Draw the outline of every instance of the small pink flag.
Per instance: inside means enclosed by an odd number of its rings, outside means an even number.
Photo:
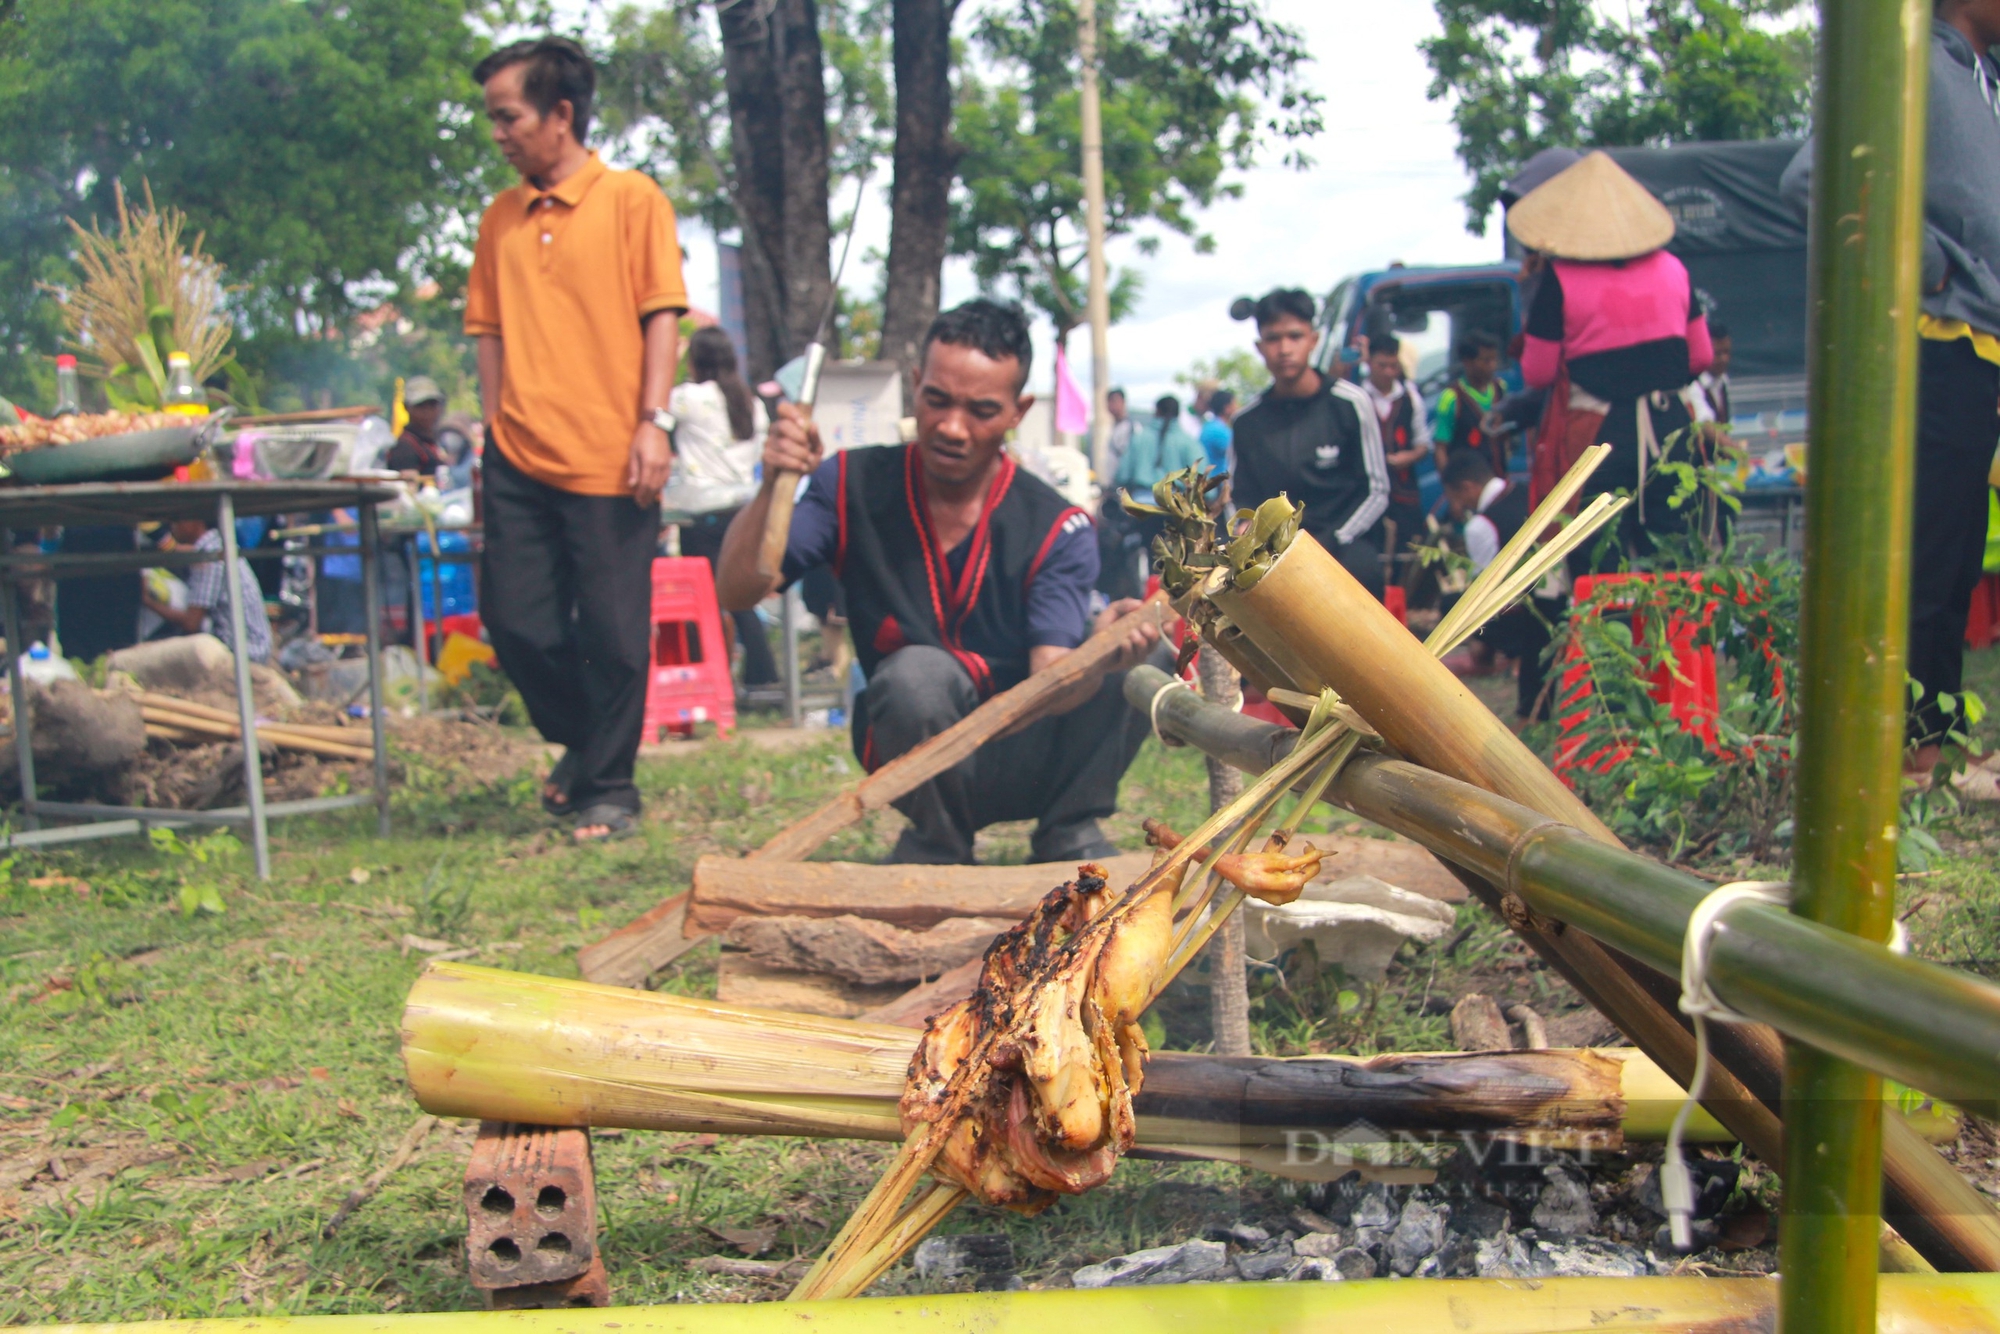
[[[1070,370],[1065,351],[1059,346],[1056,357],[1056,430],[1061,434],[1081,435],[1089,432],[1090,416],[1088,400],[1076,383]]]

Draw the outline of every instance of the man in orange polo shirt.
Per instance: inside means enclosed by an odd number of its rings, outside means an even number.
[[[496,143],[524,182],[498,196],[483,216],[468,285],[464,330],[475,338],[490,450],[485,455],[481,611],[496,654],[542,736],[566,749],[541,793],[550,814],[576,817],[579,842],[632,833],[640,804],[632,773],[642,730],[649,665],[651,570],[659,532],[659,496],[671,467],[669,397],[678,356],[678,316],[687,307],[673,210],[654,181],[636,172],[611,171],[585,146],[596,72],[580,45],[548,37],[514,43],[491,54],[475,68]]]

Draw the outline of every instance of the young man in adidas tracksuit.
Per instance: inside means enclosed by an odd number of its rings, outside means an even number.
[[[1117,602],[1092,619],[1089,608],[1099,570],[1097,540],[1089,515],[1016,464],[1003,442],[1034,401],[1023,393],[1032,359],[1027,323],[1018,309],[981,298],[942,314],[927,333],[916,399],[917,440],[910,445],[849,450],[823,460],[819,433],[796,406],[781,406],[763,450],[765,487],[733,520],[719,556],[717,586],[725,609],[747,609],[816,566],[829,565],[845,591],[851,636],[869,685],[856,699],[853,746],[870,772],[951,726],[984,701],[1052,664],[1137,602]],[[1036,819],[1031,852],[1036,861],[1087,861],[1115,852],[1096,822],[1115,810],[1118,784],[1148,731],[1148,721],[1123,703],[1122,674],[1160,646],[1158,631],[1149,626],[1133,634],[1115,660],[1076,683],[1050,715],[997,740],[894,804],[911,820],[889,858],[894,863],[972,863],[976,831],[1000,821]],[[755,570],[772,480],[783,470],[810,476],[793,516],[781,577],[765,580]]]
[[[1310,363],[1318,342],[1312,297],[1300,289],[1272,290],[1254,304],[1259,350],[1273,383],[1234,419],[1233,505],[1253,509],[1279,492],[1304,505],[1303,527],[1378,599],[1384,590],[1379,524],[1389,502],[1391,485],[1375,410],[1360,386],[1319,374]]]

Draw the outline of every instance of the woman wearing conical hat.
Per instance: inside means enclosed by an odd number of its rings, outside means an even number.
[[[1535,456],[1531,493],[1538,501],[1590,444],[1610,443],[1614,452],[1592,477],[1584,496],[1622,489],[1639,497],[1620,522],[1626,551],[1639,556],[1651,551],[1653,533],[1685,531],[1686,517],[1665,503],[1674,483],[1657,475],[1663,441],[1692,422],[1680,393],[1713,359],[1709,332],[1683,263],[1663,248],[1674,236],[1674,223],[1663,205],[1601,150],[1590,154],[1526,194],[1509,212],[1506,225],[1514,238],[1547,261],[1529,307],[1521,366],[1527,384],[1552,390]]]

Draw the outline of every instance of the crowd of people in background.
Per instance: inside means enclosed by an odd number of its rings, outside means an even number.
[[[1284,287],[1238,304],[1268,378],[1259,388],[1196,380],[1191,404],[1164,394],[1141,416],[1113,389],[1096,514],[1049,509],[1067,553],[1091,519],[1099,606],[1144,594],[1158,519],[1125,514],[1119,502],[1195,465],[1227,477],[1216,498],[1219,518],[1283,494],[1303,506],[1303,525],[1364,588],[1407,607],[1420,592],[1434,611],[1489,563],[1588,446],[1612,447],[1583,496],[1618,490],[1633,496],[1612,540],[1582,550],[1526,603],[1494,623],[1455,667],[1466,672],[1513,671],[1520,720],[1545,709],[1545,650],[1566,603],[1567,579],[1651,559],[1689,524],[1669,463],[1713,464],[1732,420],[1731,339],[1668,247],[1676,224],[1652,194],[1602,152],[1586,155],[1510,203],[1506,226],[1520,257],[1518,327],[1455,327],[1442,365],[1417,384],[1417,348],[1386,325],[1334,330],[1308,291]],[[685,310],[671,210],[650,183],[606,169],[584,145],[592,89],[580,58],[559,39],[499,51],[479,70],[498,142],[525,179],[488,213],[474,265],[466,331],[478,338],[488,430],[484,568],[489,634],[544,734],[570,748],[543,793],[551,811],[587,808],[585,826],[617,836],[637,812],[627,734],[641,688],[643,578],[598,574],[639,570],[662,538],[655,500],[672,472],[680,552],[722,566],[745,561],[746,506],[764,504],[771,457],[817,458],[817,438],[791,437],[743,379],[730,338],[716,328],[696,332],[676,387],[674,321],[651,317]],[[1960,180],[1965,144],[2000,148],[2000,131],[1981,92],[1993,83],[1979,5],[1948,0],[1939,7],[1933,49],[1931,214],[1959,219],[1948,236],[1934,224],[1926,247],[1918,560],[1952,573],[1914,599],[1910,667],[1934,694],[1957,689],[1958,645],[1984,527],[1985,471],[1994,453],[2000,324],[2000,200]],[[471,451],[439,424],[443,397],[421,377],[408,386],[409,421],[390,466],[452,471]],[[586,288],[629,336],[618,357],[583,366],[566,359],[562,311]],[[945,346],[975,348],[977,362],[1029,364],[1010,317],[966,306],[940,322]],[[764,570],[736,572],[729,633],[751,685],[777,676],[752,592],[769,591]],[[796,562],[829,609],[854,590],[846,527],[829,519],[822,560]],[[842,463],[799,502],[856,521]],[[602,250],[562,247],[570,271],[520,261],[569,229],[604,237]],[[637,432],[581,419],[590,403],[640,401]],[[1912,716],[1913,755],[1920,761],[1943,727],[1934,704]],[[950,488],[946,455],[919,454],[936,477],[908,485]],[[958,579],[956,550],[937,553],[931,579]],[[1016,421],[1033,400],[1005,401],[1001,374],[990,387]],[[855,642],[863,656],[894,657],[893,644]],[[961,633],[941,600],[945,649]],[[599,441],[589,450],[557,445],[558,435]],[[954,814],[951,854],[971,824]],[[611,253],[639,257],[615,270],[601,261]],[[958,504],[931,499],[933,523]],[[886,617],[900,645],[906,614]]]

